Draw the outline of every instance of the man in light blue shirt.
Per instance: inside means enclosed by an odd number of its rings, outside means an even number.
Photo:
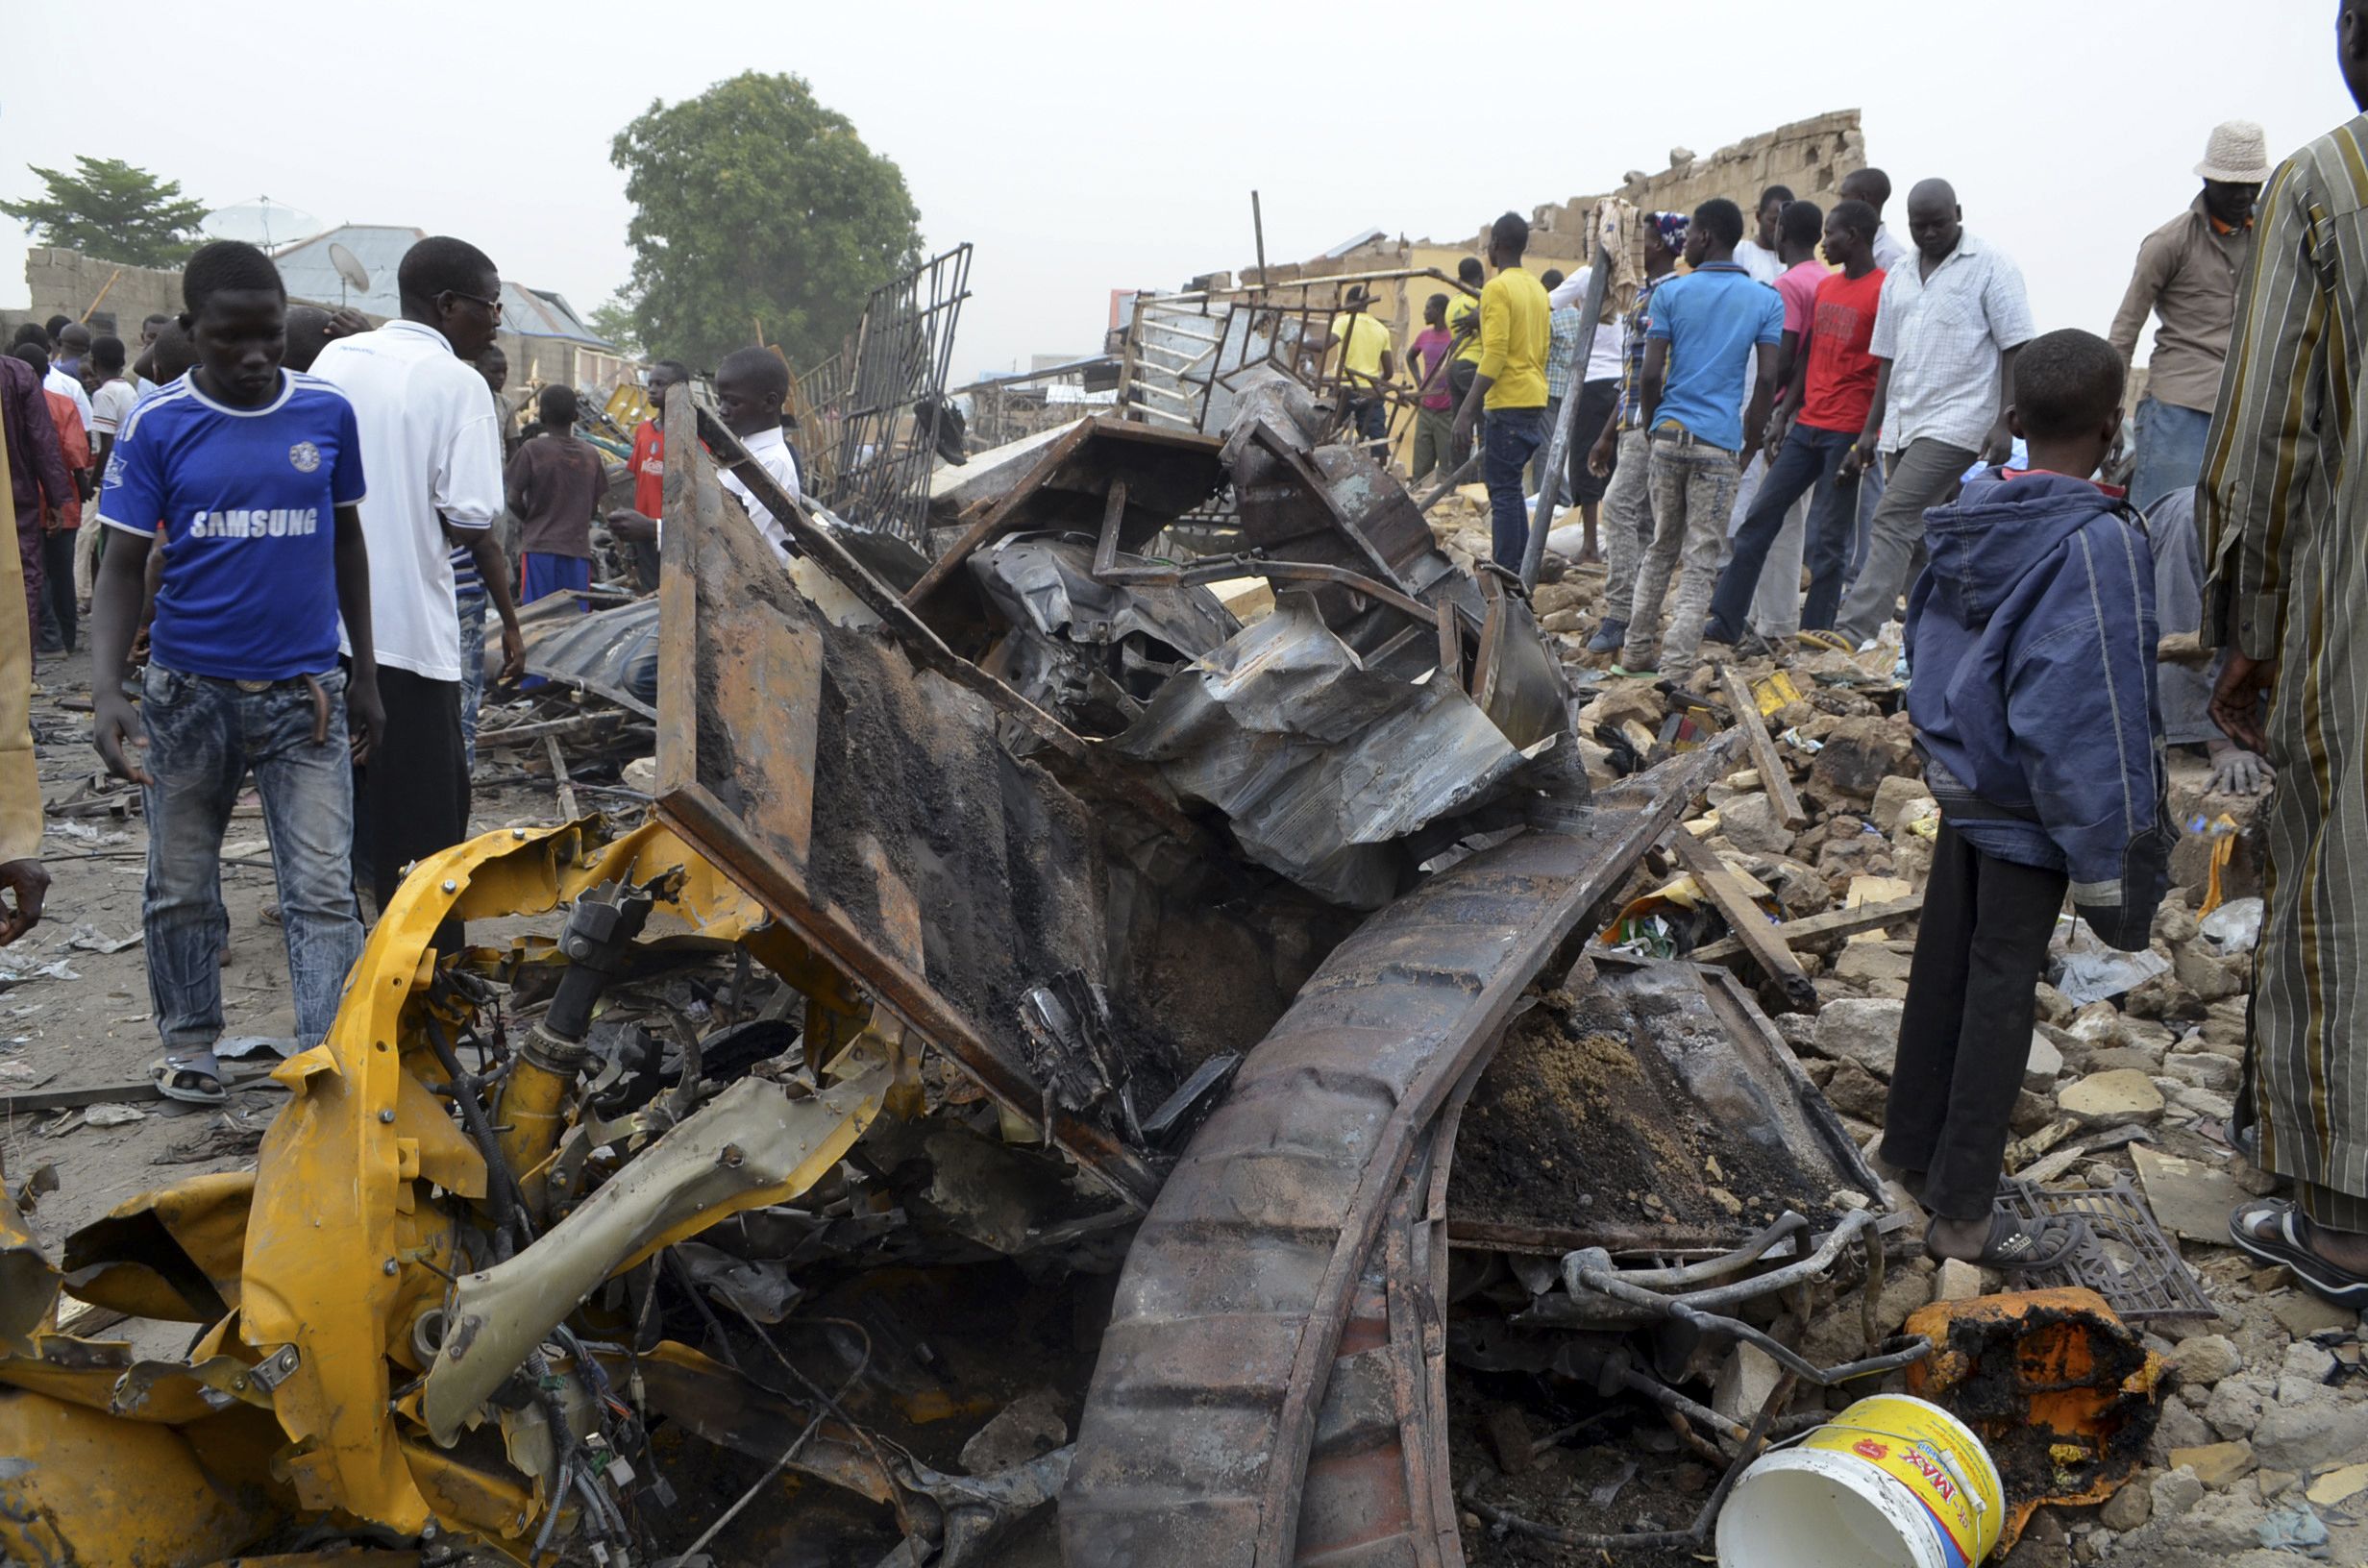
[[[1683,683],[1690,679],[1716,576],[1719,554],[1746,454],[1760,447],[1772,404],[1785,311],[1777,290],[1756,281],[1732,258],[1744,231],[1741,210],[1732,202],[1715,198],[1697,208],[1688,229],[1687,257],[1694,271],[1665,283],[1656,291],[1641,380],[1644,423],[1649,438],[1654,537],[1640,567],[1624,645],[1616,674],[1664,674]],[[1665,642],[1661,637],[1662,608],[1673,572],[1680,577]]]

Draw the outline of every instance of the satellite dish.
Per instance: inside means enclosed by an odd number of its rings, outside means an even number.
[[[260,195],[253,201],[230,205],[207,213],[198,226],[209,238],[239,240],[267,249],[321,232],[321,222],[310,214]]]
[[[332,241],[328,247],[328,255],[341,281],[341,306],[345,304],[347,290],[367,294],[370,287],[369,274],[350,249],[340,242]]]

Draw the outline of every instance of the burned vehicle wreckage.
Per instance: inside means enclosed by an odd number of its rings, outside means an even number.
[[[935,558],[792,502],[679,387],[668,425],[704,437],[667,469],[654,820],[622,833],[598,819],[484,835],[418,865],[375,929],[330,1038],[277,1069],[289,1093],[253,1169],[150,1191],[47,1253],[11,1197],[0,1235],[0,1555],[48,1564],[439,1560],[1460,1564],[1453,1369],[1552,1375],[1638,1407],[1729,1472],[1771,1436],[1792,1389],[1903,1365],[1923,1342],[1865,1342],[1854,1365],[1812,1365],[1756,1310],[1831,1270],[1883,1268],[1881,1188],[1746,991],[1722,972],[1585,948],[1730,751],[1720,740],[1591,791],[1570,729],[1568,696],[1517,584],[1442,554],[1416,502],[1294,379],[1245,376],[1212,433],[1095,418],[986,472]],[[1742,1343],[1779,1366],[1776,1387],[1747,1409],[1710,1409],[1707,1375]],[[799,554],[785,570],[717,482],[727,466],[785,524]],[[194,1332],[185,1355],[149,1356],[103,1331],[127,1318]],[[1221,513],[1221,547],[1170,560],[1163,531]],[[1245,625],[1207,585],[1263,579],[1272,609]],[[1717,1496],[1663,1542],[1701,1540]]]

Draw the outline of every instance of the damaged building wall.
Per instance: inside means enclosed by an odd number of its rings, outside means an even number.
[[[1640,208],[1690,212],[1702,202],[1720,196],[1739,202],[1748,216],[1759,193],[1772,184],[1789,186],[1797,199],[1813,201],[1829,209],[1838,198],[1838,181],[1867,162],[1859,109],[1844,109],[1781,126],[1698,158],[1683,147],[1671,149],[1671,166],[1652,176],[1630,170],[1619,189],[1534,208],[1532,224],[1552,233],[1574,233],[1584,230],[1588,212],[1607,195],[1617,196]]]

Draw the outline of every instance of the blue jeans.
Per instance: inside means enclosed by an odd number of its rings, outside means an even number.
[[[1737,641],[1746,622],[1766,556],[1793,504],[1813,487],[1818,493],[1809,520],[1809,543],[1806,556],[1813,581],[1802,607],[1801,625],[1806,629],[1830,629],[1838,604],[1858,510],[1858,479],[1840,476],[1842,460],[1858,437],[1855,431],[1828,430],[1795,424],[1765,476],[1751,509],[1733,540],[1733,554],[1713,597],[1706,637],[1728,644]]]
[[[273,856],[301,1047],[317,1044],[333,1022],[348,976],[363,946],[350,869],[353,807],[342,670],[333,669],[316,677],[331,700],[326,739],[314,744],[314,702],[302,679],[249,693],[234,682],[176,673],[152,662],[145,673],[141,714],[151,778],[142,802],[150,837],[142,920],[153,1006],[168,1054],[209,1051],[223,1032],[219,958],[229,924],[220,897],[219,854],[233,808],[248,770],[255,773]]]
[[[1541,407],[1493,409],[1487,415],[1483,468],[1492,512],[1493,559],[1499,565],[1517,573],[1521,566],[1529,529],[1523,477],[1527,464],[1546,438],[1545,411]]]
[[[481,589],[461,592],[456,596],[461,659],[461,717],[464,750],[468,765],[473,772],[478,720],[484,682],[483,652],[489,595]]]
[[[2163,404],[2149,396],[2142,399],[2134,414],[2135,467],[2128,499],[2143,512],[2175,491],[2193,487],[2200,478],[2210,420],[2208,412]]]

